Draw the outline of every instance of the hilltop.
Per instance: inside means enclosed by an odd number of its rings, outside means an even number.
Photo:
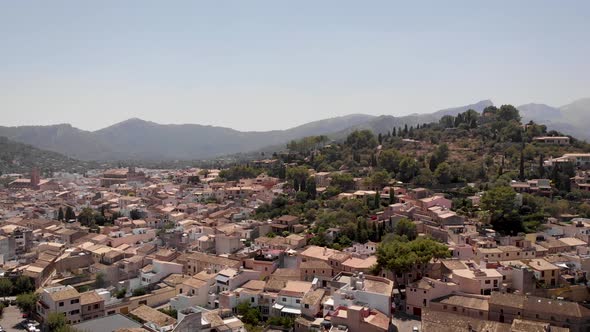
[[[480,112],[493,105],[492,101],[484,100],[476,103],[424,114],[413,114],[399,117],[388,115],[377,116],[361,114],[355,114],[316,121],[285,130],[277,130],[260,132],[240,131],[229,128],[194,124],[160,124],[136,118],[130,119],[96,131],[85,131],[66,124],[43,126],[0,127],[0,136],[5,136],[12,140],[82,160],[120,161],[125,160],[150,161],[205,160],[232,154],[274,150],[292,140],[314,135],[325,135],[333,139],[342,139],[355,130],[367,129],[376,132],[384,132],[394,127],[415,126],[439,121],[444,116],[455,116],[470,109]],[[590,109],[589,98],[559,108],[538,104],[531,104],[520,106],[524,119],[546,124],[552,129],[570,133],[584,139],[589,138],[585,129],[590,124],[585,115]]]

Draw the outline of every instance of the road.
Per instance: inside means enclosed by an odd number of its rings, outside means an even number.
[[[4,329],[5,331],[10,332],[22,332],[24,331],[20,325],[21,321],[23,320],[22,315],[18,308],[15,306],[9,306],[4,309],[2,319],[0,319],[0,324]]]
[[[393,331],[400,332],[412,332],[413,327],[418,327],[419,331],[422,331],[421,326],[421,321],[417,317],[406,315],[402,313],[396,313],[392,319],[393,325],[398,329]]]

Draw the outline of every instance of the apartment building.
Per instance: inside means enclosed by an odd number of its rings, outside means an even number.
[[[46,288],[41,291],[37,305],[37,312],[44,322],[47,319],[50,313],[56,312],[64,315],[68,324],[75,324],[82,321],[81,308],[81,295],[73,286],[59,286]]]

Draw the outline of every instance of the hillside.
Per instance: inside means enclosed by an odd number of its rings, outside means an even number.
[[[31,145],[41,149],[52,151],[81,160],[135,160],[142,161],[205,160],[227,155],[245,153],[255,151],[270,151],[292,140],[314,135],[326,135],[333,139],[342,139],[355,130],[368,129],[377,132],[386,133],[394,128],[437,122],[444,116],[454,116],[469,109],[481,112],[487,107],[493,105],[489,99],[477,103],[454,108],[444,109],[430,114],[414,114],[398,117],[387,115],[377,116],[356,114],[317,121],[285,130],[279,130],[260,132],[243,132],[228,128],[195,124],[165,125],[138,119],[130,119],[94,132],[81,130],[67,124],[44,126],[0,127],[0,135],[15,141]],[[590,135],[586,129],[590,123],[590,118],[586,116],[590,110],[590,99],[584,99],[559,108],[538,104],[528,104],[520,107],[524,120],[547,124],[550,129],[566,132],[583,139],[589,139]]]
[[[0,137],[0,174],[15,173],[28,173],[34,166],[43,171],[77,171],[82,172],[89,164],[62,155],[54,152],[41,150],[32,146],[12,141],[4,137]]]
[[[323,132],[335,132],[367,121],[374,116],[356,114],[312,122],[286,130],[259,132],[242,132],[228,128],[192,124],[176,125],[163,125],[139,119],[130,119],[94,132],[84,131],[67,124],[43,126],[0,127],[0,136],[5,136],[13,140],[40,148],[64,154],[77,159],[86,160],[177,160],[205,159],[227,154],[254,150],[266,146],[284,144],[290,140]]]
[[[413,126],[420,125],[439,121],[442,116],[449,115],[455,116],[458,114],[466,111],[472,109],[478,112],[482,112],[486,107],[494,105],[491,100],[485,100],[474,104],[453,108],[445,109],[429,114],[413,114],[406,116],[398,117],[386,115],[379,116],[361,124],[351,127],[329,136],[336,139],[345,137],[350,133],[357,130],[367,129],[377,133],[385,133],[392,130],[393,127],[398,128],[406,126],[404,125]]]
[[[560,107],[554,107],[543,104],[528,104],[517,107],[521,112],[524,121],[534,120],[536,122],[545,124],[551,129],[570,134],[581,139],[590,140],[590,133],[587,129],[590,124],[590,98],[584,98]]]

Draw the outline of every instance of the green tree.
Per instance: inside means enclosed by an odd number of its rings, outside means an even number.
[[[81,224],[82,225],[87,226],[91,225],[94,221],[94,214],[95,214],[93,209],[88,207],[84,207],[78,216],[78,220]]]
[[[59,221],[63,221],[65,216],[64,217],[64,212],[62,207],[59,207],[58,214],[58,219]]]
[[[130,211],[130,218],[133,220],[138,220],[142,218],[142,214],[141,211],[137,210],[138,209],[134,209]]]
[[[66,317],[62,314],[58,312],[50,312],[48,316],[46,323],[46,327],[48,328],[48,331],[58,331],[58,330],[66,328],[67,324]]]
[[[17,296],[16,299],[16,304],[22,313],[27,314],[29,317],[34,312],[38,299],[38,295],[32,292],[28,292],[30,293],[23,293]]]
[[[490,214],[490,220],[494,229],[504,234],[515,234],[523,230],[522,223],[516,204],[516,193],[511,187],[505,186],[499,186],[485,192],[481,200],[481,206],[482,210],[487,210]]]
[[[142,296],[147,294],[147,291],[142,287],[140,287],[133,290],[132,295],[134,297]]]
[[[390,187],[389,192],[389,204],[392,205],[390,204],[395,204],[396,199],[395,198],[395,191],[393,187]]]
[[[451,183],[452,179],[452,175],[451,168],[449,164],[445,162],[441,162],[436,168],[435,173],[434,171],[434,176],[436,180],[439,184],[447,184]]]
[[[419,264],[423,275],[429,261],[434,258],[444,258],[449,256],[448,248],[443,244],[429,238],[418,238],[412,241],[406,241],[402,238],[397,237],[387,236],[379,245],[376,253],[377,263],[373,271],[387,270],[391,271],[394,277],[394,280],[401,295],[401,285],[397,276],[410,271]]]
[[[35,290],[35,287],[30,277],[22,275],[18,277],[14,283],[14,292],[18,294],[31,292]]]
[[[309,199],[314,200],[316,199],[317,195],[317,190],[316,186],[315,179],[311,178],[309,180],[308,178],[306,189]]]
[[[95,283],[95,288],[103,288],[107,286],[108,286],[108,282],[107,282],[105,273],[104,272],[100,272],[96,274]]]
[[[331,175],[331,180],[330,185],[335,187],[337,188],[342,192],[346,191],[351,190],[354,188],[354,179],[352,175],[347,173],[343,173],[341,174],[337,173]]]
[[[68,206],[66,209],[65,214],[65,221],[68,222],[71,220],[72,220],[76,219],[76,215],[72,208],[73,207]]]
[[[383,170],[375,172],[373,172],[369,178],[367,180],[367,184],[374,188],[378,190],[384,187],[390,181],[390,177],[387,171]]]
[[[355,131],[348,135],[345,143],[354,150],[357,150],[369,148],[371,149],[377,147],[378,142],[373,133],[369,130],[363,130],[359,131]]]
[[[395,172],[399,172],[400,168],[400,163],[402,159],[402,155],[396,150],[391,149],[387,149],[382,151],[379,156],[378,160],[378,164],[387,171],[391,173]]]
[[[419,170],[419,166],[417,162],[414,158],[408,157],[404,157],[400,163],[400,171],[397,175],[397,178],[403,182],[409,182],[414,179],[414,177],[418,174]]]
[[[448,157],[449,153],[449,149],[447,145],[445,144],[440,144],[435,150],[431,156],[429,162],[429,164],[430,170],[434,172],[438,166],[440,164],[446,161]]]
[[[259,309],[252,307],[247,301],[243,301],[237,305],[237,308],[238,314],[242,316],[241,320],[246,324],[252,325],[255,326],[260,322],[261,316]]]
[[[6,278],[0,278],[0,296],[2,296],[4,298],[12,294],[13,286],[13,285],[10,279]]]
[[[410,241],[415,239],[417,236],[417,231],[416,224],[410,220],[406,218],[402,218],[396,223],[395,228],[395,234],[399,236],[406,236]]]

